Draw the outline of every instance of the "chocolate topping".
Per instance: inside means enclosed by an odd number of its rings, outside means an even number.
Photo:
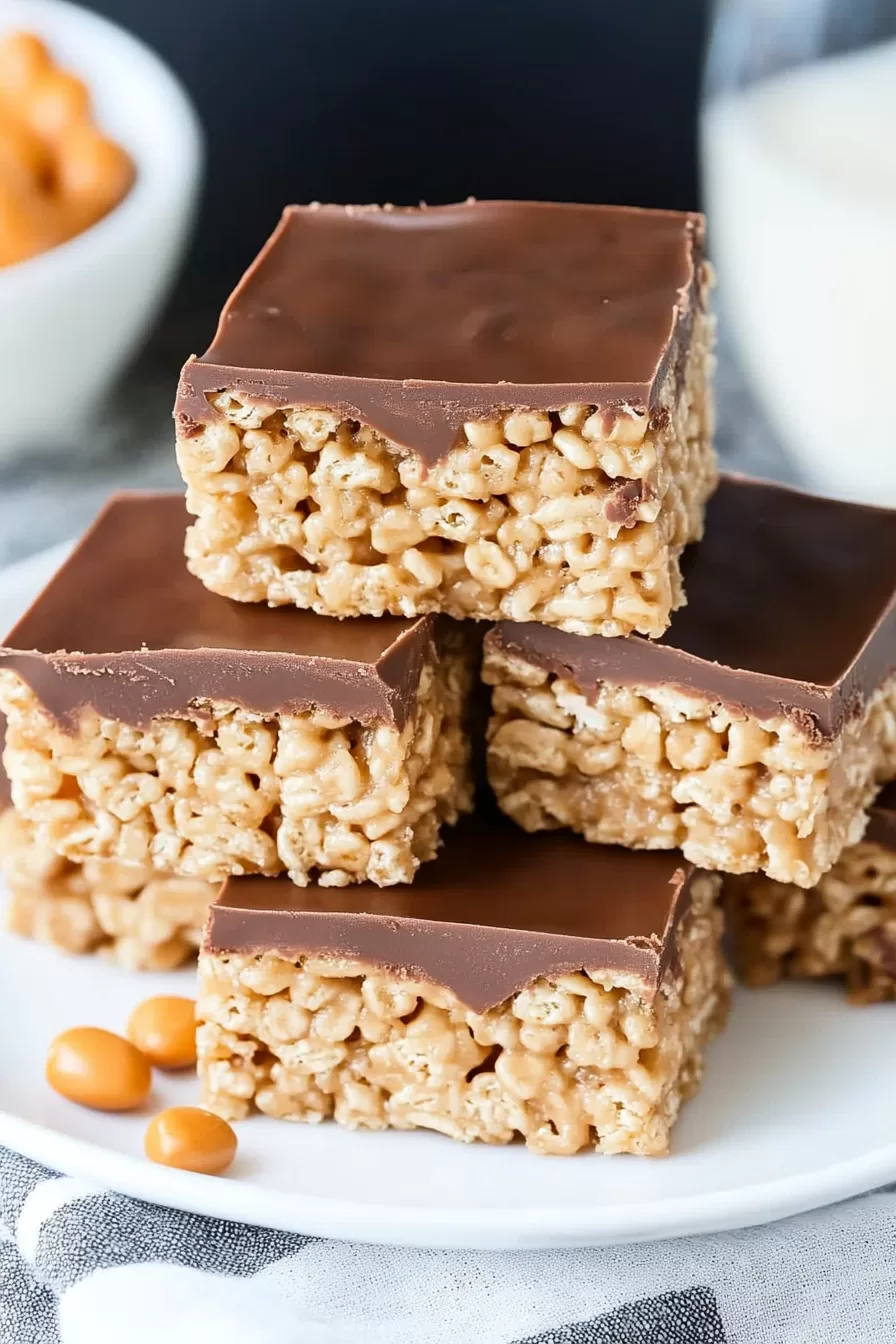
[[[896,852],[896,781],[884,787],[868,810],[868,824],[863,837],[864,842],[876,844],[887,850]]]
[[[896,512],[813,497],[778,485],[727,475],[708,504],[705,539],[685,551],[683,570],[687,606],[673,615],[671,627],[660,639],[583,637],[535,624],[500,623],[487,637],[487,645],[503,648],[590,691],[602,682],[652,686],[666,684],[762,718],[786,715],[811,739],[831,738],[888,677],[896,673]]]
[[[180,493],[115,495],[72,555],[7,637],[0,654],[0,665],[16,672],[60,723],[73,723],[83,706],[133,726],[144,726],[155,716],[199,717],[209,701],[231,703],[258,714],[295,713],[314,707],[360,722],[404,724],[415,697],[423,664],[440,629],[436,619],[360,618],[345,622],[307,612],[236,603],[208,592],[187,570],[182,547],[188,518]]]
[[[678,853],[635,851],[592,845],[566,831],[527,835],[488,807],[453,828],[438,859],[419,868],[413,886],[379,888],[368,883],[341,888],[297,887],[284,878],[235,878],[227,881],[209,913],[204,946],[210,952],[307,954],[356,959],[406,977],[429,980],[448,987],[473,1011],[485,1012],[540,976],[602,969],[640,978],[647,993],[655,992],[675,954],[675,930],[688,905],[693,868]]]
[[[288,207],[272,237],[229,299],[210,350],[183,370],[176,413],[186,427],[212,419],[206,395],[229,388],[271,405],[325,406],[372,426],[432,464],[454,447],[463,422],[515,407],[553,409],[574,402],[610,407],[628,404],[654,409],[660,377],[687,337],[698,296],[704,225],[700,215],[599,206],[470,201],[452,206],[407,209],[328,206]]]

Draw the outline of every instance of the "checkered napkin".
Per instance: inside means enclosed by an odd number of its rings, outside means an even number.
[[[66,1178],[0,1148],[0,1344],[892,1344],[896,1336],[896,1191],[889,1190],[767,1227],[711,1236],[604,1249],[512,1252],[427,1251],[366,1246],[281,1233],[155,1207]]]

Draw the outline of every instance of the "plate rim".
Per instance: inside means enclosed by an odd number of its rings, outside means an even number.
[[[155,1205],[300,1234],[376,1244],[438,1249],[522,1250],[621,1244],[734,1230],[767,1223],[825,1207],[896,1182],[896,1140],[862,1154],[811,1171],[694,1195],[676,1195],[630,1205],[615,1203],[586,1208],[541,1207],[505,1209],[394,1205],[275,1191],[236,1179],[210,1177],[168,1168],[0,1109],[0,1144],[62,1174]],[[14,601],[24,588],[26,598],[69,553],[75,543],[69,540],[0,568],[0,601]]]
[[[821,1170],[693,1196],[677,1196],[631,1206],[612,1204],[590,1209],[548,1208],[476,1209],[368,1204],[294,1193],[285,1194],[253,1185],[166,1168],[0,1110],[0,1143],[62,1174],[156,1205],[292,1233],[377,1244],[433,1249],[510,1250],[582,1247],[630,1243],[735,1230],[773,1222],[834,1204],[896,1181],[896,1142]]]

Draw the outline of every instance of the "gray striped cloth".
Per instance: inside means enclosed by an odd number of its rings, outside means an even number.
[[[370,1344],[848,1344],[894,1344],[896,1326],[896,1191],[883,1191],[816,1213],[740,1232],[623,1247],[522,1252],[433,1251],[376,1247],[282,1233],[155,1207],[62,1176],[8,1150],[0,1149],[0,1344]]]

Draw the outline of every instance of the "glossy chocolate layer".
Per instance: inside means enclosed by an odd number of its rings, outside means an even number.
[[[378,722],[404,724],[415,697],[424,660],[431,656],[439,628],[434,618],[359,618],[346,622],[308,612],[239,603],[212,594],[187,571],[182,549],[188,519],[180,493],[115,495],[72,555],[7,637],[0,651],[0,666],[16,671],[59,722],[73,722],[84,706],[128,724],[144,726],[155,716],[199,716],[209,701],[230,703],[262,715],[300,712],[313,707],[366,724]]]
[[[885,786],[868,810],[869,821],[863,838],[864,842],[876,844],[887,850],[896,852],[896,781]]]
[[[763,718],[788,715],[810,739],[830,738],[896,669],[896,512],[813,497],[778,485],[728,475],[709,502],[704,540],[686,550],[682,569],[688,604],[673,615],[670,629],[659,639],[582,637],[540,625],[501,623],[487,636],[487,645],[503,648],[576,683],[586,692],[602,682],[652,686],[667,684]]]
[[[431,463],[451,449],[464,422],[515,407],[554,409],[575,401],[610,408],[625,403],[653,409],[662,372],[686,344],[698,293],[704,227],[701,216],[615,207],[473,201],[451,206],[409,209],[327,206],[288,207],[272,237],[227,302],[211,349],[184,368],[176,411],[185,428],[212,418],[205,394],[231,388],[273,405],[327,406],[374,427]]]
[[[228,880],[209,913],[204,947],[211,952],[314,954],[361,960],[400,976],[429,980],[447,986],[471,1009],[485,1012],[540,976],[601,969],[639,978],[648,994],[655,992],[675,954],[675,930],[689,903],[690,884],[695,870],[676,853],[636,851],[592,845],[566,831],[528,835],[488,808],[451,829],[439,858],[420,867],[413,885],[380,889],[368,883],[344,888],[296,887],[285,878],[238,878]]]

